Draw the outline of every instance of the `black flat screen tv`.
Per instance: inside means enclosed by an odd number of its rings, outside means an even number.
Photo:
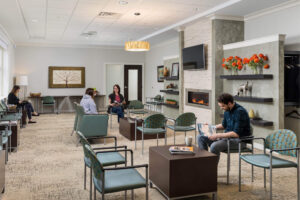
[[[183,69],[186,70],[204,70],[206,69],[205,54],[205,49],[204,44],[199,45],[185,48],[182,50],[183,60]]]

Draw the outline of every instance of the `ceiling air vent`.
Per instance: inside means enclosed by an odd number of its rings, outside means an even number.
[[[120,18],[122,14],[121,13],[107,12],[100,12],[98,15],[99,18],[115,19],[116,19]]]
[[[89,38],[97,35],[97,32],[95,31],[88,31],[90,32],[85,32],[80,35],[83,36],[87,38]]]

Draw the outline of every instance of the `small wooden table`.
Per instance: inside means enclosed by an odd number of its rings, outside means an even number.
[[[191,197],[209,194],[213,194],[213,199],[217,199],[217,166],[218,160],[216,155],[205,150],[201,150],[197,147],[194,146],[194,155],[172,155],[169,151],[170,146],[159,146],[157,147],[150,147],[149,154],[149,173],[150,187],[156,186],[155,188],[164,196],[168,199],[178,199]]]

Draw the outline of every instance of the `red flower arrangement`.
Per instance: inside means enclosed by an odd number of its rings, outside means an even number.
[[[227,58],[223,58],[222,61],[223,62],[222,67],[227,70],[231,70],[236,73],[237,73],[238,70],[242,70],[243,68],[243,62],[242,58],[241,58],[237,56],[233,57],[234,56],[231,56]]]
[[[259,55],[255,54],[249,59],[244,59],[246,65],[247,63],[248,65],[254,72],[256,74],[258,73],[257,68],[259,67],[262,71],[262,67],[264,67],[264,69],[268,69],[270,66],[268,64],[264,65],[265,62],[268,61],[268,56],[265,55],[261,53]]]

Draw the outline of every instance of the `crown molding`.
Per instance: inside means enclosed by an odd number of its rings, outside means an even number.
[[[178,27],[184,26],[184,25],[194,21],[201,18],[212,14],[220,10],[242,1],[243,0],[228,0],[230,1],[226,1],[226,2],[205,11],[206,12],[199,13],[193,16],[186,19],[180,21],[176,23],[159,30],[152,33],[143,37],[138,39],[139,40],[146,40],[150,38],[165,32],[169,30],[175,29]]]
[[[264,9],[258,11],[245,16],[244,19],[246,21],[254,19],[261,17],[265,15],[272,14],[272,13],[287,9],[295,6],[300,5],[300,1],[298,0],[290,0],[290,1],[275,5],[275,6]]]
[[[224,20],[239,21],[244,21],[244,17],[242,16],[237,16],[223,15],[219,15],[213,14],[206,17],[210,18],[212,20],[217,19]]]
[[[266,37],[256,38],[258,39],[247,40],[240,42],[234,43],[223,45],[223,50],[237,49],[238,48],[247,47],[262,44],[277,41],[284,41],[285,39],[285,35],[283,34],[277,34],[275,35],[271,35]]]
[[[111,49],[124,50],[124,46],[116,45],[91,45],[77,44],[73,44],[55,43],[37,43],[23,42],[19,42],[21,43],[16,43],[16,46],[19,47],[51,47],[56,48],[54,47],[65,48],[87,48],[104,49]]]
[[[15,42],[14,41],[10,36],[4,27],[0,24],[0,36],[3,35],[4,37],[5,38],[1,37],[0,38],[2,42],[3,40],[3,44],[4,42],[6,46],[9,46],[10,44],[15,45]]]

